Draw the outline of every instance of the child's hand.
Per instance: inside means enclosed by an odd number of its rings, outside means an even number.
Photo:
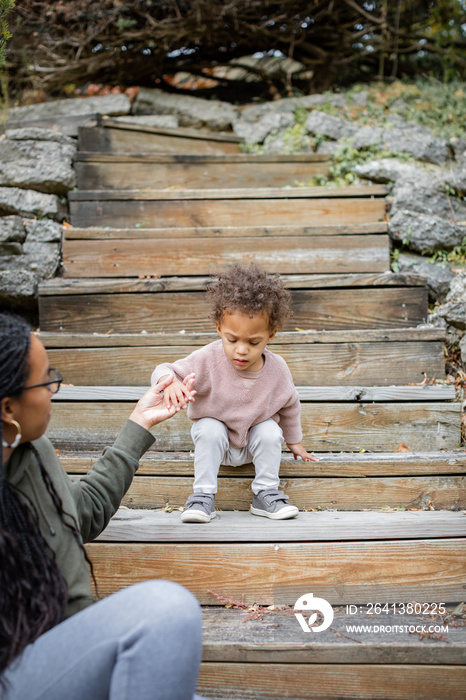
[[[193,389],[195,374],[190,374],[182,381],[174,377],[172,382],[164,389],[164,402],[167,409],[174,408],[176,412],[182,408],[186,408],[188,402],[194,401],[194,394],[196,393]],[[161,379],[164,380],[166,376]]]
[[[293,454],[295,460],[301,457],[303,461],[307,462],[312,461],[317,462],[320,460],[315,457],[307,452],[301,444],[287,444],[288,448],[290,449]]]

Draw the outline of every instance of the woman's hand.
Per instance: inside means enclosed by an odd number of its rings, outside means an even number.
[[[138,402],[129,419],[148,430],[153,426],[166,420],[174,415],[180,410],[180,406],[172,405],[168,408],[164,400],[164,391],[173,380],[173,376],[170,375],[165,377],[147,391]],[[186,377],[183,382],[186,401],[193,401],[196,392],[193,389],[195,375],[191,374]]]
[[[318,459],[306,451],[304,447],[300,444],[287,444],[288,448],[290,449],[293,454],[295,461],[300,457],[306,462],[312,461],[317,462],[320,460]]]

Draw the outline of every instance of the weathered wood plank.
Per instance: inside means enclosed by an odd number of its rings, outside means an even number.
[[[77,278],[108,277],[136,277],[140,275],[181,275],[188,269],[192,275],[204,275],[217,272],[220,267],[253,259],[270,273],[300,274],[316,268],[322,273],[352,273],[383,272],[389,268],[390,260],[388,235],[352,235],[329,237],[324,236],[256,238],[241,237],[229,239],[198,238],[193,240],[188,238],[114,240],[66,240],[63,247],[63,260],[66,276]]]
[[[105,278],[89,280],[66,278],[53,278],[44,282],[39,285],[39,296],[53,296],[57,294],[88,294],[103,293],[112,294],[119,293],[185,291],[205,291],[208,284],[212,282],[213,277],[165,277],[139,279],[123,278],[111,279]],[[353,287],[408,287],[412,286],[423,287],[426,283],[425,276],[413,274],[397,274],[389,272],[378,274],[346,274],[282,275],[285,286],[290,289],[331,289]]]
[[[264,162],[232,161],[225,163],[187,161],[178,163],[172,156],[172,162],[167,163],[150,161],[150,156],[119,162],[115,159],[110,162],[74,162],[78,187],[83,190],[111,190],[138,189],[148,187],[152,189],[166,188],[168,183],[171,188],[223,188],[296,186],[297,182],[308,182],[317,174],[327,174],[329,170],[328,163],[320,161],[298,162],[279,162],[267,163],[268,167],[264,167]]]
[[[425,375],[430,379],[443,379],[445,375],[443,352],[443,346],[440,341],[412,342],[381,342],[271,345],[270,349],[283,357],[287,362],[296,385],[317,385],[314,391],[306,395],[309,400],[331,400],[338,396],[338,400],[414,400],[436,398],[441,400],[454,398],[454,387],[429,386],[389,387],[423,381]],[[44,339],[49,351],[49,359],[52,366],[60,369],[65,382],[78,385],[145,386],[149,384],[151,374],[155,366],[163,362],[172,362],[200,348],[203,344],[136,347],[96,347],[54,349]],[[327,391],[330,386],[336,387],[336,393]],[[372,387],[387,386],[383,392]]]
[[[202,663],[196,692],[217,700],[228,698],[232,700],[271,700],[275,698],[298,698],[302,700],[352,700],[356,698],[367,700],[411,700],[415,698],[434,700],[447,697],[453,700],[463,700],[466,683],[466,668],[452,665],[442,666],[431,665],[428,669],[422,665],[391,664],[386,662],[382,665],[330,663],[326,665],[313,663],[308,672],[303,674],[303,668],[298,664],[266,664],[242,662],[238,663]]]
[[[333,236],[375,234],[382,234],[388,231],[388,222],[373,222],[369,223],[330,226],[332,225],[312,226],[266,226],[260,227],[246,226],[240,227],[236,226],[209,228],[208,227],[167,229],[155,228],[151,229],[135,228],[131,229],[119,228],[115,229],[94,227],[86,228],[79,228],[71,227],[66,229],[66,240],[85,240],[134,239],[171,238],[228,238],[237,237],[312,236]]]
[[[35,333],[47,348],[124,347],[154,346],[162,345],[166,347],[172,345],[199,347],[218,338],[216,332],[206,333],[162,334],[164,333],[146,334],[115,333],[107,334],[67,333],[56,333],[42,331]],[[281,352],[278,346],[292,344],[293,346],[297,344],[301,345],[335,343],[359,343],[388,342],[443,341],[445,337],[445,330],[432,326],[421,328],[385,329],[368,329],[363,332],[358,330],[334,331],[311,331],[307,332],[283,331],[278,333],[269,345],[275,346],[275,352]],[[183,352],[187,353],[186,347]]]
[[[338,401],[358,402],[367,401],[381,402],[394,401],[439,401],[454,400],[456,395],[454,386],[430,385],[423,386],[355,387],[326,386],[304,387],[297,386],[297,390],[301,401],[315,402]],[[53,397],[54,400],[67,401],[137,401],[149,387],[135,386],[108,385],[102,386],[94,385],[68,386],[64,384],[60,391],[60,396]]]
[[[442,475],[446,476],[466,474],[466,450],[460,450],[453,452],[435,452],[351,453],[319,453],[319,462],[311,465],[300,460],[295,461],[289,453],[283,453],[280,468],[281,478],[314,477],[348,477],[356,479],[363,477],[417,476]],[[175,452],[160,452],[150,451],[141,458],[138,472],[138,476],[194,476],[193,463],[193,455],[189,453]],[[60,453],[60,459],[63,466],[69,473],[80,474],[87,472],[99,457],[101,452],[70,451]],[[219,473],[220,477],[253,478],[255,473],[253,464],[237,467],[221,466]]]
[[[411,602],[457,602],[463,600],[466,562],[466,543],[465,538],[385,540],[369,541],[277,543],[205,543],[182,542],[166,543],[113,543],[95,542],[86,546],[93,563],[101,595],[105,595],[142,580],[166,578],[176,581],[191,590],[202,604],[217,605],[219,600],[209,590],[247,602],[268,605],[276,603],[294,605],[299,596],[310,591],[331,601],[332,605],[356,603],[365,605],[370,601]],[[193,527],[203,527],[183,523],[188,538]],[[214,520],[203,528],[210,531]],[[250,522],[255,516],[243,514]]]
[[[302,678],[302,670],[296,664],[347,663],[358,664],[454,664],[463,665],[466,658],[466,627],[457,617],[453,625],[443,621],[454,609],[455,605],[445,605],[446,614],[441,616],[421,613],[434,610],[428,604],[418,604],[415,609],[422,612],[400,615],[395,612],[403,607],[391,606],[379,616],[371,615],[372,606],[357,606],[356,612],[343,606],[332,606],[334,615],[330,628],[306,637],[296,619],[292,608],[259,610],[256,617],[246,610],[220,607],[204,607],[202,611],[203,623],[203,660],[207,662],[236,663],[295,664],[293,668],[297,676]],[[439,630],[434,636],[410,633],[408,628],[413,625],[430,627],[432,625]],[[357,628],[363,626],[365,631],[356,632]],[[443,625],[448,626],[448,631],[441,631]],[[380,624],[385,626],[384,632],[380,632]],[[352,625],[353,629],[349,631],[347,625]]]
[[[370,540],[388,540],[466,537],[466,518],[461,512],[431,511],[362,512],[340,511],[304,512],[299,514],[297,518],[285,521],[277,521],[251,515],[247,512],[227,511],[218,512],[216,517],[207,525],[191,523],[181,523],[181,514],[178,510],[170,513],[163,511],[120,509],[96,540],[100,542],[209,542],[319,542],[323,541],[336,542]],[[466,560],[463,569],[466,575]],[[466,551],[466,538],[463,544]]]
[[[175,128],[163,127],[145,124],[137,123],[133,121],[125,121],[121,119],[116,120],[105,116],[102,120],[101,125],[111,131],[116,130],[127,132],[131,132],[149,134],[155,134],[193,139],[203,142],[208,140],[233,143],[242,143],[243,139],[235,134],[215,131],[211,131],[193,128],[179,127]]]
[[[466,476],[384,477],[343,478],[315,477],[311,466],[307,478],[282,478],[280,486],[290,498],[290,502],[301,510],[335,509],[339,512],[390,507],[449,509],[453,506],[462,509],[466,508]],[[177,476],[155,477],[136,475],[122,503],[126,507],[138,509],[164,508],[167,504],[177,507],[184,506],[193,489],[193,478]],[[218,480],[218,489],[214,506],[222,511],[248,511],[252,501],[251,478],[221,476]]]
[[[44,331],[95,332],[176,332],[182,330],[189,332],[212,331],[212,323],[209,318],[210,304],[204,293],[166,292],[163,296],[149,293],[131,294],[110,294],[41,296],[39,300],[41,327]],[[383,289],[371,289],[370,295],[366,289],[311,290],[292,290],[294,316],[288,321],[283,329],[324,330],[400,327],[410,327],[424,322],[427,314],[427,292],[425,288],[389,288]]]
[[[156,228],[235,226],[263,226],[296,224],[316,226],[320,224],[333,225],[358,223],[365,223],[382,220],[385,214],[385,202],[383,198],[346,198],[332,199],[327,197],[318,199],[242,199],[239,207],[237,200],[217,199],[171,199],[121,200],[70,201],[71,225],[80,227],[95,226]]]
[[[192,130],[194,134],[185,135],[181,129],[175,130],[159,129],[157,133],[152,126],[141,129],[142,125],[116,123],[111,127],[79,127],[79,150],[112,153],[144,154],[148,153],[179,154],[213,154],[238,153],[240,140],[234,136],[215,134]]]
[[[380,185],[370,186],[346,186],[335,188],[325,186],[303,187],[277,187],[225,189],[193,189],[175,190],[169,189],[159,190],[155,189],[125,190],[86,190],[70,191],[68,199],[72,202],[88,202],[95,201],[101,203],[108,201],[157,201],[172,200],[176,201],[217,200],[221,201],[240,200],[244,203],[249,200],[310,199],[324,199],[336,200],[348,198],[352,200],[359,197],[372,199],[376,197],[381,198],[387,194],[387,187]]]
[[[184,154],[173,155],[165,154],[118,154],[78,151],[74,158],[75,163],[87,162],[92,163],[130,163],[187,164],[195,165],[224,164],[268,164],[285,163],[289,165],[296,164],[309,164],[327,162],[331,162],[331,156],[327,154],[312,153],[292,154],[261,154],[243,153],[216,155],[206,155]]]
[[[461,436],[461,405],[452,403],[437,404],[433,403],[348,404],[326,403],[308,403],[301,406],[301,420],[304,434],[303,443],[309,451],[351,451],[363,449],[382,452],[395,451],[403,442],[410,450],[435,451],[442,449],[459,449]],[[54,404],[52,417],[48,434],[57,447],[65,449],[76,448],[96,449],[113,442],[130,411],[127,403],[101,402],[61,402],[57,400]],[[190,422],[184,411],[157,427],[157,450],[191,450]]]

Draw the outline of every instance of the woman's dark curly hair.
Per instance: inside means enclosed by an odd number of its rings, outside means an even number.
[[[249,314],[267,314],[269,321],[269,330],[271,331],[282,328],[285,322],[291,315],[291,295],[278,274],[270,275],[254,262],[247,265],[234,264],[219,274],[217,280],[208,286],[207,293],[213,307],[211,317],[215,322],[220,324],[225,311],[239,311]]]
[[[0,691],[6,684],[2,677],[3,671],[25,648],[42,634],[63,620],[68,597],[67,584],[55,560],[55,556],[40,531],[37,511],[33,502],[7,480],[4,468],[2,451],[0,451]],[[29,325],[19,317],[0,312],[0,400],[6,397],[16,397],[22,395],[29,372],[28,360],[31,332]],[[48,492],[63,524],[71,529],[75,538],[82,548],[82,541],[74,519],[63,510],[62,503],[35,447],[29,442],[28,447],[35,457]],[[0,438],[3,438],[3,427],[0,419]]]

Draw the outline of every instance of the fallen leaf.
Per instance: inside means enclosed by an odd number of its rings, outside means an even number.
[[[398,449],[395,450],[395,452],[410,452],[410,448],[403,443],[401,443]]]

